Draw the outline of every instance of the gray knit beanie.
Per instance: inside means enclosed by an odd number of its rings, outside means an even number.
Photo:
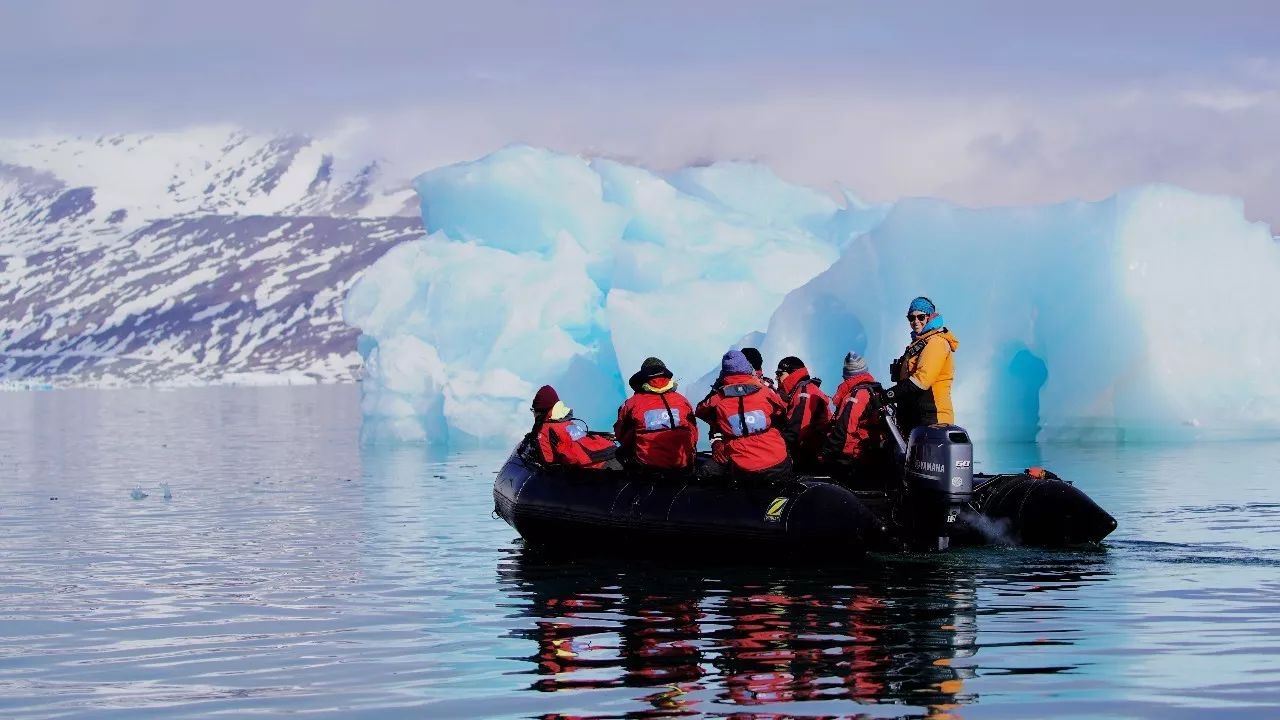
[[[850,351],[845,357],[843,367],[843,377],[847,379],[859,374],[867,372],[868,367],[863,357],[855,352]]]

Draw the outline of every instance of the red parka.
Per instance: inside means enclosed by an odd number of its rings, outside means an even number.
[[[614,432],[624,457],[631,458],[641,465],[663,469],[689,468],[693,463],[698,437],[698,432],[692,406],[686,398],[675,390],[675,384],[667,378],[655,377],[639,387],[634,395],[623,403],[619,410]]]
[[[780,394],[787,406],[786,421],[783,432],[794,457],[801,463],[816,462],[824,442],[830,415],[830,399],[811,379],[807,369],[799,368],[789,373],[781,383]]]
[[[826,444],[823,451],[824,460],[837,463],[855,461],[868,456],[881,448],[884,440],[884,430],[880,423],[873,395],[880,387],[871,374],[863,372],[844,380],[837,390],[833,399],[835,410],[830,425]]]
[[[769,469],[786,461],[788,457],[787,447],[777,426],[785,419],[786,406],[778,395],[753,376],[746,374],[725,375],[719,387],[697,406],[695,414],[724,437],[717,458],[739,471],[754,472]]]
[[[570,417],[557,420],[546,419],[537,429],[537,439],[541,459],[547,464],[559,464],[597,469],[604,467],[604,463],[616,455],[615,443],[603,436],[588,434],[581,424],[575,423]]]

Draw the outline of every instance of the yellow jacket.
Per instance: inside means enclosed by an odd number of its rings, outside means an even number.
[[[918,418],[916,424],[954,424],[955,417],[951,396],[951,388],[954,378],[953,354],[960,344],[947,328],[943,327],[922,333],[908,347],[900,360],[901,365],[899,381],[909,379],[918,387],[925,391],[919,397]]]

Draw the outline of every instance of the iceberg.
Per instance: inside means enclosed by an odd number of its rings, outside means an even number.
[[[1030,208],[963,209],[938,200],[900,200],[878,226],[853,241],[836,264],[788,297],[771,317],[763,347],[766,357],[789,353],[813,359],[820,372],[834,374],[846,347],[863,353],[886,375],[888,362],[903,350],[906,304],[916,294],[931,296],[960,340],[953,393],[959,423],[981,438],[1017,441],[1172,440],[1274,436],[1280,431],[1280,377],[1263,366],[1280,348],[1280,302],[1268,288],[1280,279],[1280,250],[1266,226],[1246,221],[1241,200],[1202,195],[1168,185],[1128,189],[1107,200]]]
[[[933,297],[960,341],[954,390],[958,422],[979,438],[1028,441],[1139,440],[1280,435],[1280,377],[1263,365],[1280,350],[1280,302],[1266,289],[1280,278],[1280,249],[1266,226],[1245,220],[1242,201],[1163,186],[1134,187],[1105,200],[1038,207],[972,209],[923,198],[870,206],[845,189],[835,195],[785,182],[760,164],[720,163],[662,173],[608,159],[589,159],[515,145],[475,161],[430,170],[415,180],[427,237],[398,245],[365,271],[347,295],[343,317],[361,331],[363,436],[369,442],[506,443],[528,430],[528,403],[537,387],[548,382],[593,428],[608,429],[626,392],[624,380],[648,355],[662,356],[692,400],[702,397],[726,348],[756,345],[769,363],[796,354],[834,387],[845,351],[863,352],[880,378],[909,339],[903,315],[912,296]]]
[[[785,296],[833,264],[840,255],[835,230],[847,214],[823,193],[789,185],[760,166],[690,169],[668,176],[607,159],[586,160],[528,147],[509,147],[482,159],[429,171],[416,180],[427,238],[398,245],[366,271],[348,294],[343,318],[361,331],[363,435],[367,441],[400,440],[471,444],[508,441],[528,429],[530,398],[538,386],[550,382],[578,415],[601,429],[610,427],[625,393],[624,378],[649,355],[661,354],[678,378],[697,378],[732,342],[761,329]],[[749,202],[756,193],[786,199],[771,206]]]

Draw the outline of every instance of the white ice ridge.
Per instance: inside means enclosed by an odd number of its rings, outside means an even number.
[[[912,296],[932,297],[961,343],[956,359],[956,420],[980,438],[1063,440],[1273,436],[1280,433],[1280,376],[1267,362],[1280,355],[1280,297],[1266,288],[1280,281],[1280,249],[1266,226],[1245,221],[1241,201],[1164,186],[1137,187],[1100,202],[1021,208],[963,209],[939,200],[913,199],[876,207],[786,183],[758,164],[724,163],[661,174],[609,160],[589,160],[527,147],[510,147],[473,162],[432,170],[415,181],[429,238],[399,245],[366,271],[347,297],[345,319],[363,331],[365,439],[449,443],[508,442],[528,429],[530,398],[546,382],[592,426],[607,430],[626,391],[624,379],[650,354],[663,358],[694,402],[701,397],[727,347],[753,343],[763,349],[768,369],[784,355],[798,355],[834,390],[845,351],[864,353],[880,380],[909,339],[904,313]]]

